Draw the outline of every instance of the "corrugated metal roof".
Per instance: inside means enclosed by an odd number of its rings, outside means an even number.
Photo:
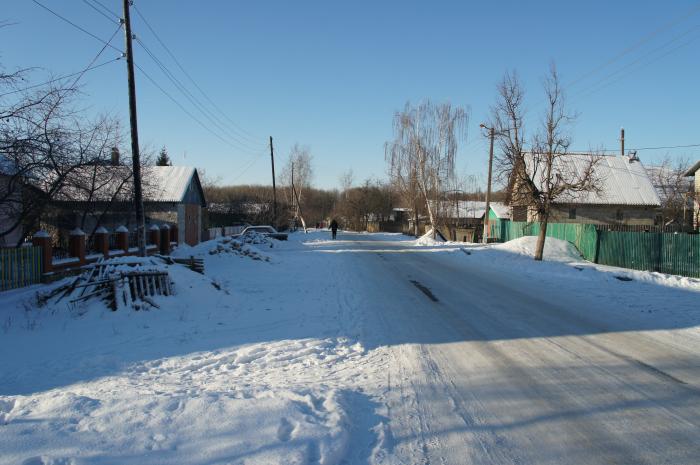
[[[441,210],[446,213],[449,218],[482,218],[484,214],[486,203],[481,201],[470,201],[461,200],[457,201],[441,201]],[[502,203],[498,202],[491,202],[490,206],[500,218],[510,218],[510,209]]]
[[[600,192],[575,192],[565,193],[555,203],[614,205],[655,206],[660,206],[660,199],[641,161],[624,156],[613,156],[586,154],[568,154],[564,156],[556,157],[553,170],[565,178],[580,176],[589,165],[592,159],[596,160],[594,168],[594,176],[599,180]],[[533,172],[534,161],[531,154],[525,154],[529,174]],[[542,181],[539,176],[535,176],[534,183],[540,188]],[[542,166],[536,171],[540,173],[544,171]]]
[[[195,168],[182,166],[155,166],[144,169],[144,176],[149,176],[153,187],[150,192],[146,193],[147,199],[145,200],[156,202],[171,202],[176,203],[183,200],[193,176],[195,172]]]
[[[123,181],[130,176],[131,171],[128,166],[121,165],[117,166],[99,166],[95,167],[87,166],[73,172],[75,177],[89,179],[93,176],[96,169],[101,173],[97,188],[91,188],[90,182],[85,182],[86,186],[67,186],[56,195],[54,200],[61,201],[81,202],[90,201],[131,201],[132,197],[133,184],[130,179]],[[178,203],[184,200],[187,191],[196,171],[194,167],[174,166],[147,166],[142,168],[143,197],[145,202],[157,202]]]

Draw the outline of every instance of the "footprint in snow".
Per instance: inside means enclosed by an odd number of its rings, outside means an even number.
[[[291,437],[294,427],[287,419],[283,417],[280,421],[280,424],[277,431],[277,436],[280,441],[285,442],[290,441]]]

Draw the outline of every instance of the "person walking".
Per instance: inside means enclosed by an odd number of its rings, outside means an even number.
[[[335,240],[337,235],[338,225],[337,221],[334,219],[331,221],[330,228],[332,232],[332,239]]]

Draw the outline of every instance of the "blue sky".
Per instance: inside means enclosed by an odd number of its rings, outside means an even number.
[[[618,147],[619,128],[624,125],[628,148],[700,144],[700,92],[697,85],[700,65],[700,3],[687,1],[487,2],[433,2],[223,1],[135,0],[138,9],[201,88],[246,133],[233,140],[202,116],[161,72],[139,44],[135,44],[135,58],[145,71],[211,130],[229,140],[226,144],[204,129],[136,71],[140,141],[156,150],[166,144],[176,164],[195,165],[226,183],[270,183],[267,136],[274,136],[278,170],[295,142],[310,146],[314,158],[317,187],[336,187],[340,174],[351,167],[357,180],[385,177],[384,142],[392,138],[392,115],[409,100],[415,102],[426,98],[470,107],[468,135],[458,155],[459,172],[484,176],[488,145],[478,131],[496,97],[495,86],[506,70],[517,69],[526,87],[530,127],[539,119],[542,77],[551,61],[556,63],[568,92],[570,108],[580,113],[572,130],[575,148]],[[102,45],[28,0],[4,0],[0,19],[17,24],[0,29],[0,61],[5,68],[40,67],[33,75],[36,81],[81,70],[92,60]],[[109,112],[128,122],[125,62],[119,60],[84,75],[82,104],[92,113]],[[108,39],[118,26],[80,0],[39,0],[46,5],[100,37]],[[132,11],[134,33],[196,95],[202,98],[137,15]],[[700,147],[670,150],[646,150],[638,153],[645,163],[657,161],[667,153],[675,157],[700,158]],[[107,7],[121,15],[121,0],[99,0]],[[117,52],[108,48],[97,63],[116,57]],[[111,43],[123,50],[122,32]]]

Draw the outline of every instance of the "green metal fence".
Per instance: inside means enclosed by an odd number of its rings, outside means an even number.
[[[593,224],[563,223],[549,223],[547,229],[547,236],[569,241],[576,246],[585,259],[595,263],[647,271],[655,271],[692,277],[700,277],[700,235],[696,234],[653,232],[630,232],[599,230]],[[539,223],[501,221],[491,224],[491,237],[496,237],[503,242],[526,236],[536,236],[539,232]]]
[[[0,291],[22,287],[40,282],[42,272],[41,268],[42,256],[41,247],[33,247],[7,248],[0,249]]]

